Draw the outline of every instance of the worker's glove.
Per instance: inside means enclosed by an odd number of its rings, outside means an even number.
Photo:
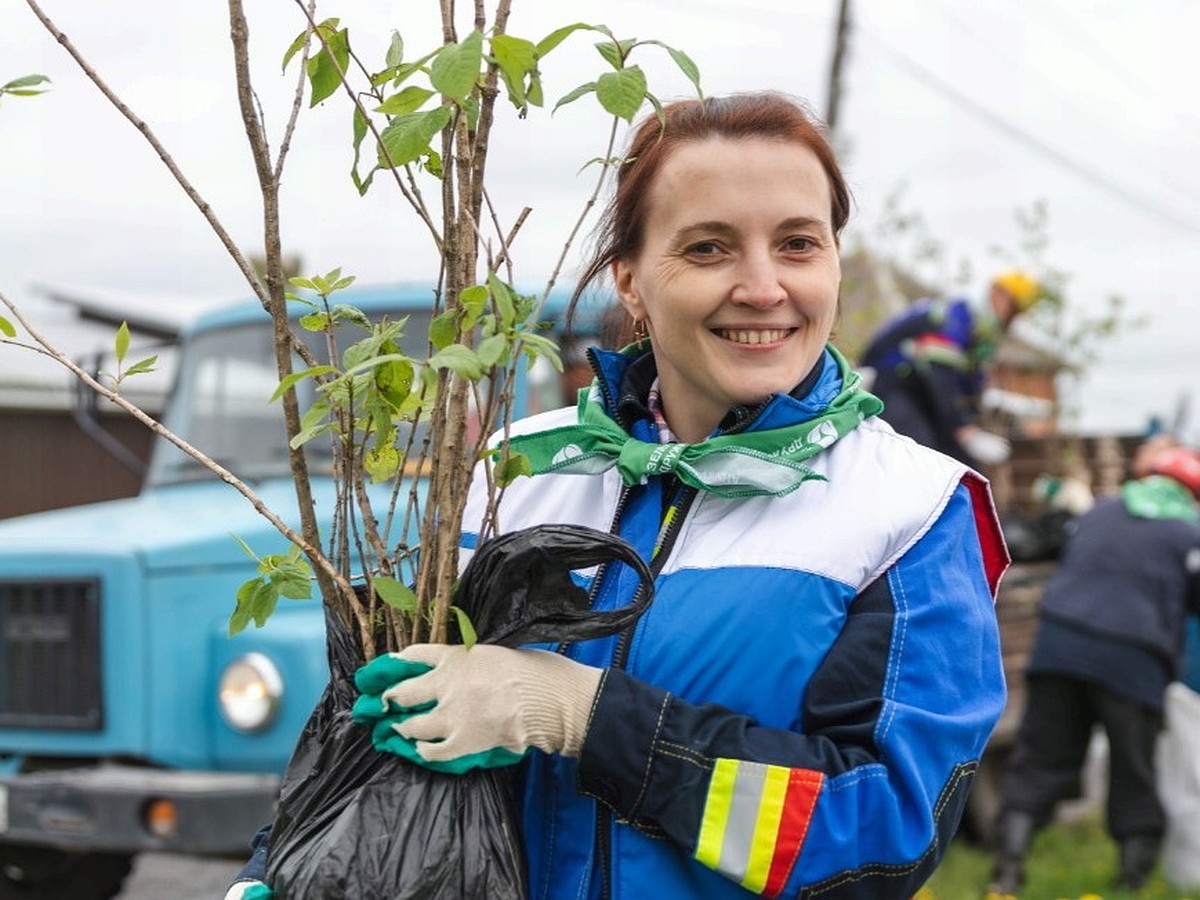
[[[986,465],[995,465],[1007,461],[1011,455],[1011,444],[1003,437],[976,427],[968,427],[964,432],[960,441],[964,449],[975,460]]]
[[[254,880],[255,881],[242,881],[232,884],[222,900],[269,900],[275,896],[270,887],[263,882]]]
[[[411,646],[395,656],[406,662],[432,666],[430,671],[401,681],[382,693],[382,699],[391,706],[407,709],[434,704],[430,710],[409,716],[392,727],[402,737],[413,742],[421,762],[441,763],[501,748],[519,756],[532,747],[569,756],[579,755],[603,670],[575,662],[562,655],[542,650],[514,649],[481,644],[468,648],[460,645],[420,644]]]

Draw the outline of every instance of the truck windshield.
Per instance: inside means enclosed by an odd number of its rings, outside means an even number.
[[[163,421],[167,428],[245,480],[289,476],[288,452],[281,403],[268,402],[278,385],[270,321],[235,326],[196,335],[182,350],[177,378]],[[160,436],[156,441],[146,482],[153,486],[214,477],[209,471]],[[404,352],[413,356],[425,355],[429,312],[408,310],[391,313],[390,318],[410,317],[402,343]],[[309,443],[313,450],[311,462],[328,466],[328,442],[319,438]],[[304,333],[318,360],[324,360],[323,335]],[[365,335],[360,329],[347,326],[338,333],[347,345]],[[301,409],[307,408],[314,398],[310,382],[301,383]],[[297,359],[292,362],[297,372],[305,366]]]

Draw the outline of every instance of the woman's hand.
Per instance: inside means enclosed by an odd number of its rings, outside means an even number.
[[[429,672],[400,682],[383,693],[383,699],[405,709],[433,702],[436,706],[395,726],[400,735],[414,742],[419,755],[428,762],[443,762],[500,747],[521,755],[531,747],[574,757],[579,754],[603,671],[552,652],[483,645],[468,647],[419,643],[397,654],[401,659],[434,667]]]

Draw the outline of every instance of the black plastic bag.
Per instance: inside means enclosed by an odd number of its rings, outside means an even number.
[[[350,719],[357,693],[352,676],[364,662],[344,624],[327,610],[327,646],[332,678],[303,731],[283,776],[279,805],[270,836],[266,878],[279,900],[523,900],[526,895],[524,864],[514,792],[514,768],[478,769],[459,776],[433,772],[374,749],[369,730]],[[653,577],[631,545],[616,536],[580,526],[544,525],[500,536],[481,544],[463,572],[456,602],[470,617],[481,642],[510,646],[537,641],[578,641],[613,634],[632,624],[652,599]],[[643,586],[630,606],[607,612],[590,611],[588,594],[571,581],[569,572],[616,560],[635,567]]]

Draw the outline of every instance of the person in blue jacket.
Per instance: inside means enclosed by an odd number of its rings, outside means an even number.
[[[875,373],[870,389],[885,403],[884,418],[899,432],[971,465],[991,465],[1004,462],[1011,452],[1006,438],[983,429],[977,423],[987,363],[1000,337],[1018,316],[1032,307],[1041,297],[1041,287],[1035,278],[1015,268],[998,274],[990,281],[987,310],[977,310],[964,299],[923,298],[880,326],[863,352],[858,365]]]
[[[400,710],[435,704],[396,727],[427,765],[438,766],[501,747],[523,766],[522,824],[531,898],[597,900],[775,897],[908,898],[932,874],[956,830],[981,752],[1006,702],[993,594],[1008,559],[985,479],[961,463],[901,437],[877,416],[880,405],[829,340],[839,310],[839,237],[851,208],[847,186],[822,129],[799,102],[767,92],[671,103],[637,126],[580,290],[608,274],[640,340],[619,351],[590,351],[595,377],[574,406],[516,422],[504,437],[536,473],[508,485],[494,517],[478,474],[464,516],[463,563],[488,536],[481,523],[498,522],[505,531],[556,521],[618,532],[648,560],[656,579],[653,601],[634,626],[617,637],[549,647],[414,645],[398,656],[433,668],[388,688],[386,698]],[[640,582],[630,569],[614,565],[590,572],[586,582],[598,610],[627,605]]]
[[[992,888],[1000,894],[1016,894],[1024,881],[1024,858],[1034,833],[1049,821],[1059,801],[1078,795],[1080,775],[1095,725],[1102,726],[1108,740],[1110,760],[1106,810],[1108,831],[1119,846],[1118,886],[1138,890],[1148,878],[1157,859],[1165,822],[1156,787],[1155,745],[1161,727],[1165,689],[1184,671],[1185,618],[1200,611],[1200,456],[1186,447],[1167,447],[1149,458],[1141,476],[1125,483],[1118,494],[1102,499],[1079,519],[1043,596],[1038,630],[1027,669],[1026,706],[1003,785],[1002,807],[995,833],[997,845]]]

